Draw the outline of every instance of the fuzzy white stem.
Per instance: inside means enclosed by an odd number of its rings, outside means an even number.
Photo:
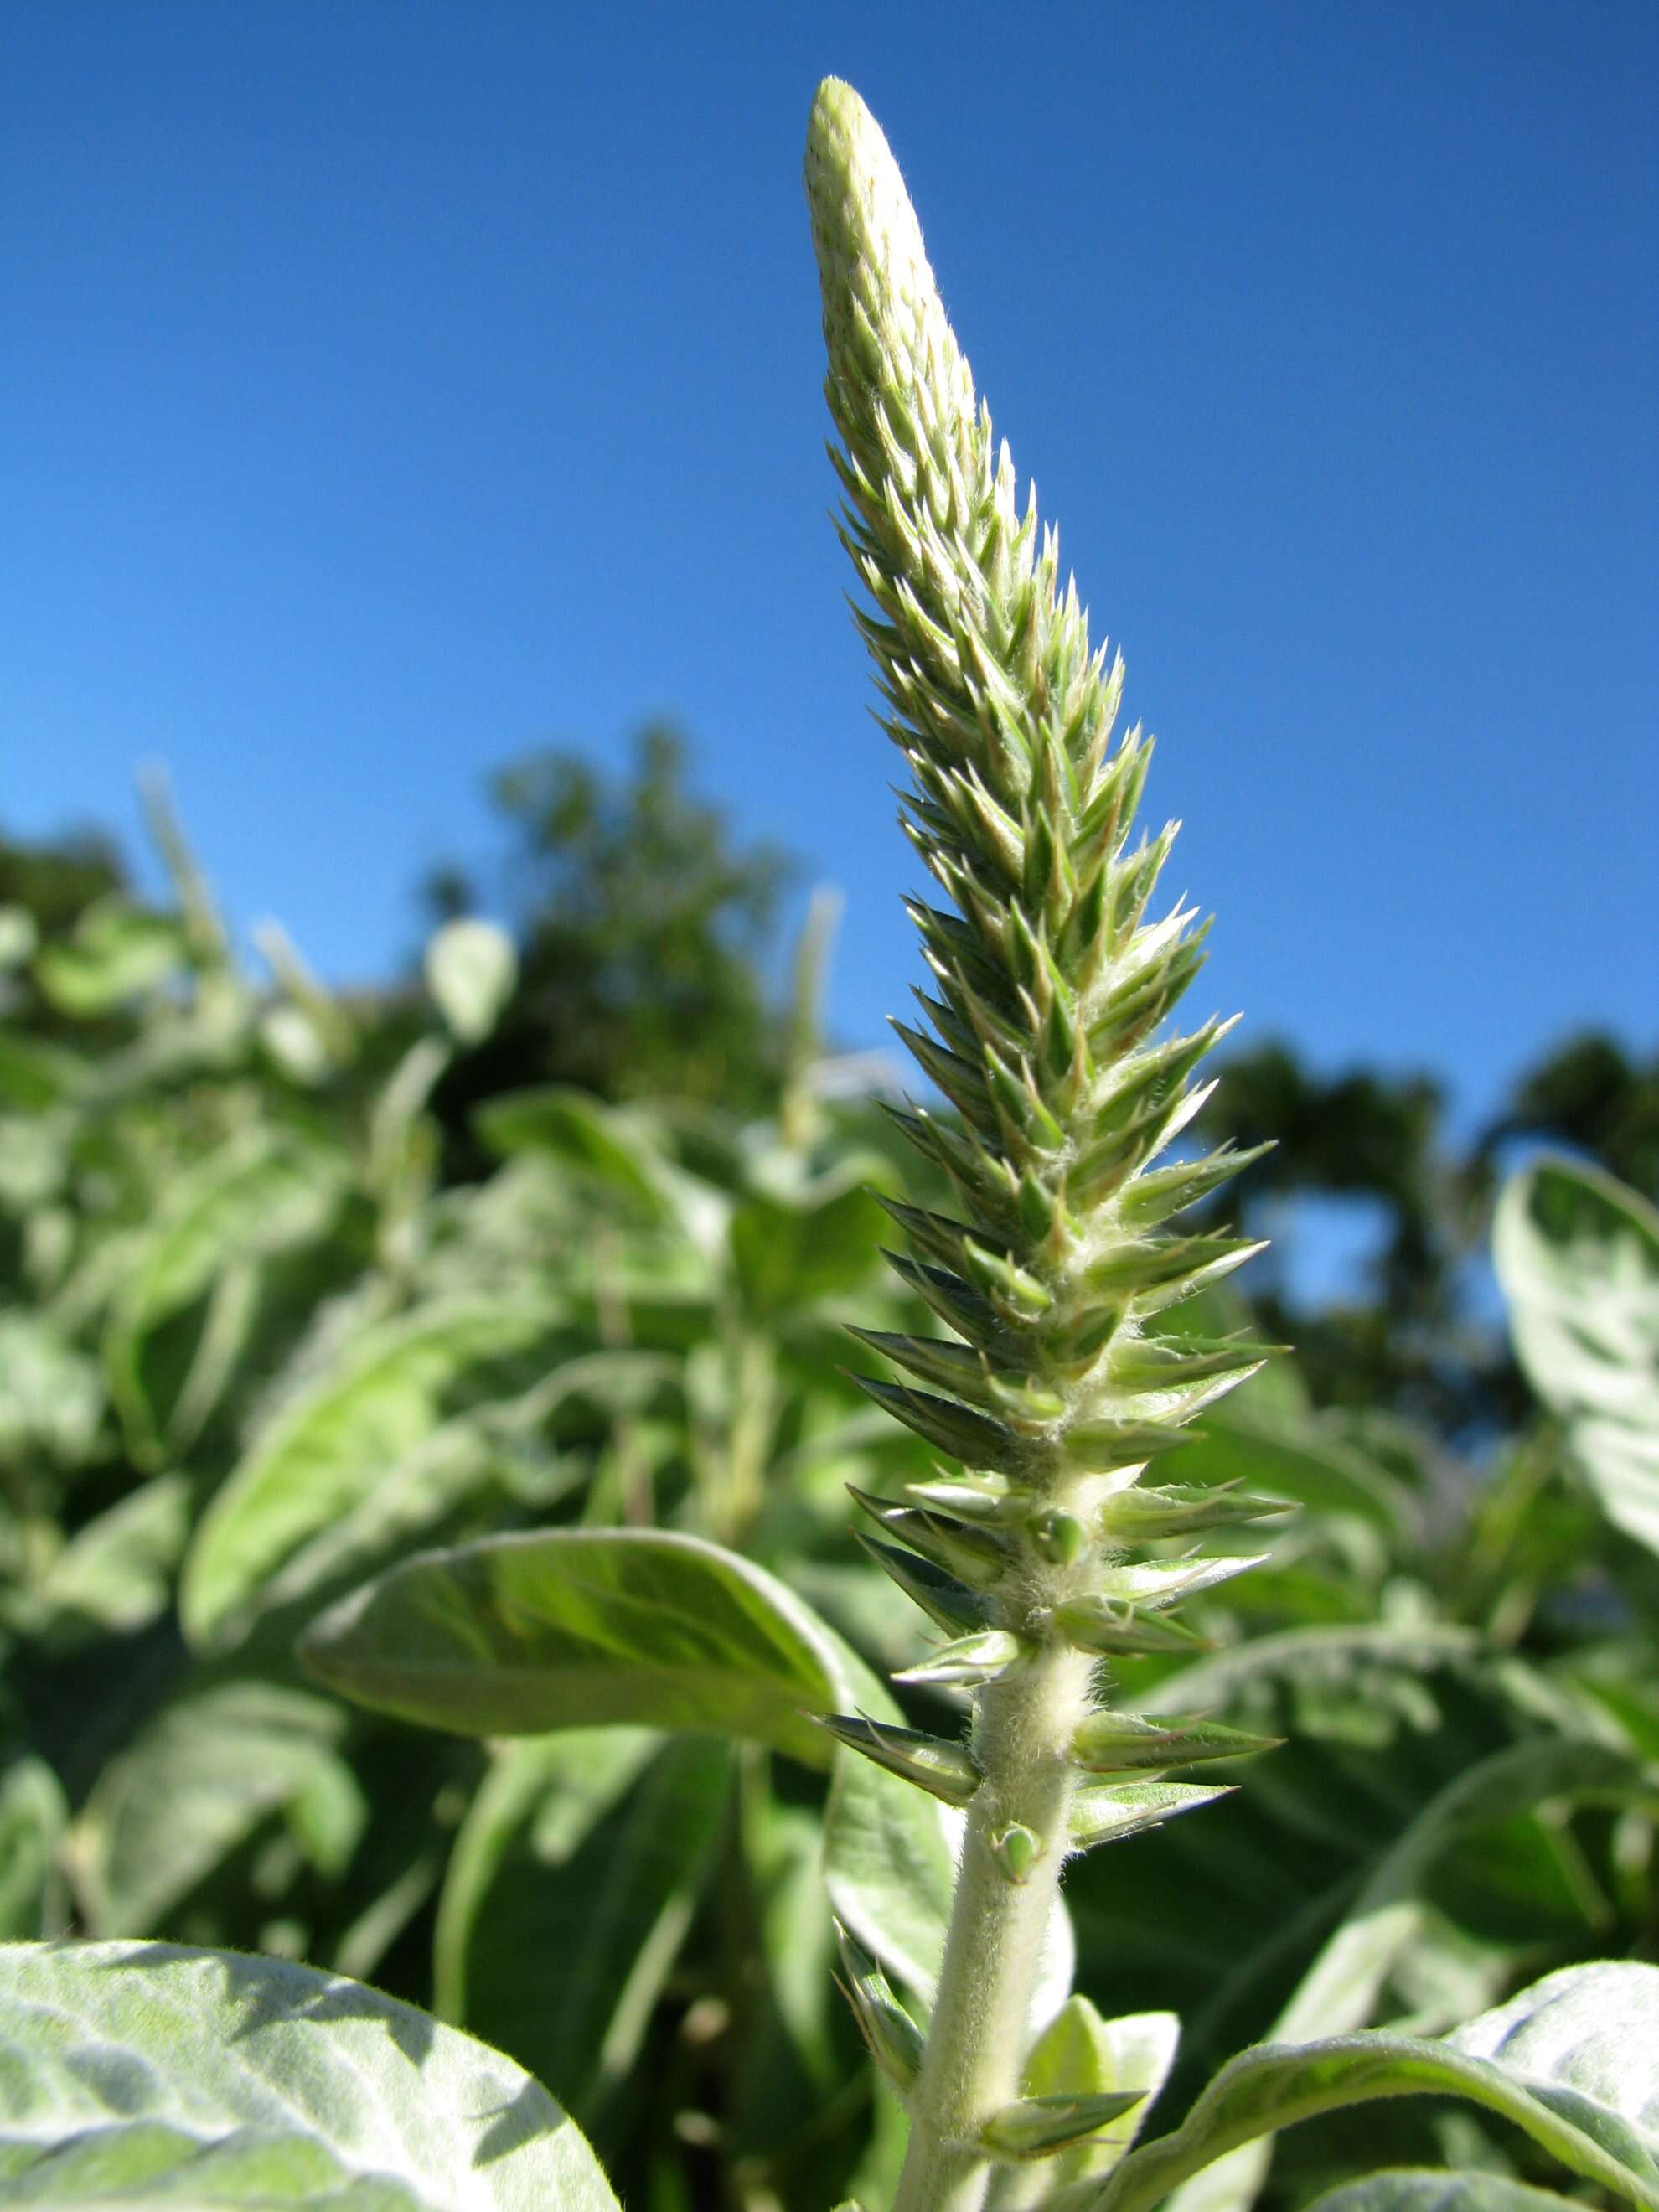
[[[1066,1844],[1068,1813],[1076,1771],[1070,1757],[1070,1737],[1089,1709],[1090,1661],[1057,1642],[1043,1648],[1025,1669],[981,1692],[976,1752],[986,1778],[969,1809],[941,1976],[920,2078],[910,2102],[911,2132],[893,2212],[981,2212],[992,2169],[975,2143],[980,2130],[999,2109],[1019,2095],[1030,2018]],[[1025,1881],[1012,1881],[992,1840],[1014,1822],[1039,1838],[1042,1850]]]

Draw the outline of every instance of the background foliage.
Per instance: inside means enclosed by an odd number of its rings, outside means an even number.
[[[553,755],[502,776],[504,938],[468,917],[478,893],[451,872],[420,972],[383,991],[326,994],[276,931],[256,978],[238,960],[159,793],[151,812],[174,896],[147,907],[101,842],[0,847],[0,1628],[4,1660],[0,1934],[163,1937],[260,1950],[349,1972],[480,2033],[540,2077],[589,2131],[630,2203],[828,2206],[852,2190],[879,2197],[896,2129],[834,1987],[824,1891],[925,1989],[949,1854],[937,1824],[902,1829],[798,1720],[833,1674],[920,1657],[915,1613],[851,1541],[844,1485],[890,1492],[930,1463],[845,1380],[845,1320],[926,1331],[878,1262],[884,1195],[927,1199],[862,1071],[828,1054],[813,1013],[830,916],[817,906],[781,1006],[765,970],[786,863],[743,849],[687,788],[678,741],[653,730],[619,785]],[[1294,1509],[1250,1538],[1269,1565],[1206,1601],[1220,1653],[1126,1662],[1133,1696],[1288,1738],[1200,1816],[1080,1861],[1067,1885],[1081,1988],[1110,2014],[1176,2010],[1184,2032],[1158,2124],[1172,2125],[1215,2065],[1254,2038],[1390,2023],[1434,2034],[1553,1967],[1588,1957],[1659,1957],[1650,1765],[1659,1755],[1659,1422],[1639,1393],[1659,1340],[1659,1063],[1584,1036],[1528,1075],[1474,1144],[1455,1144],[1434,1083],[1363,1071],[1328,1081],[1278,1043],[1235,1056],[1207,1114],[1207,1136],[1279,1145],[1239,1182],[1231,1212],[1267,1232],[1332,1197],[1370,1207],[1376,1254],[1359,1280],[1318,1293],[1291,1267],[1257,1272],[1262,1330],[1298,1346],[1202,1425],[1168,1479],[1249,1485]],[[301,1670],[294,1644],[325,1606],[373,1573],[462,1537],[543,1528],[661,1529],[729,1544],[812,1604],[842,1642],[795,1651],[742,1741],[638,1726],[465,1741],[362,1711]],[[1502,2128],[1412,2102],[1364,2112],[1365,2151],[1548,2177]],[[1351,2166],[1352,2120],[1285,2137],[1267,2186],[1290,2205]],[[1540,1137],[1571,1155],[1510,1181],[1499,1204],[1502,1308],[1481,1260],[1503,1176]],[[700,1620],[741,1591],[713,1591],[689,1551],[681,1597]],[[725,1678],[708,1656],[690,1688],[717,1723]],[[949,1687],[912,1693],[915,1723],[949,1723]],[[1218,1334],[1248,1317],[1218,1293],[1191,1325]]]

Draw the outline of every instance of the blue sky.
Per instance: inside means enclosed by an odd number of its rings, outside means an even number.
[[[0,33],[0,823],[28,835],[92,819],[134,833],[134,765],[161,759],[204,858],[240,921],[275,913],[330,975],[386,974],[416,942],[413,883],[434,861],[494,849],[481,787],[491,767],[550,739],[617,760],[643,717],[670,711],[691,733],[698,784],[847,896],[831,1010],[848,1042],[871,1043],[919,969],[897,899],[909,876],[830,525],[816,288],[798,174],[816,79],[834,70],[865,92],[906,169],[958,334],[1103,631],[1128,657],[1130,709],[1160,736],[1149,803],[1186,821],[1170,882],[1218,915],[1199,1009],[1244,1007],[1249,1036],[1288,1032],[1327,1067],[1361,1058],[1442,1070],[1468,1114],[1570,1026],[1595,1020],[1650,1048],[1656,1028],[1659,631],[1659,12],[1646,1],[1109,0],[1016,15],[1002,6],[672,7],[61,0],[6,11]]]

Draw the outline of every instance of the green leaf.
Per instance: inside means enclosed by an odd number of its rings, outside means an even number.
[[[94,1364],[46,1320],[31,1312],[0,1312],[0,1462],[25,1462],[38,1453],[65,1467],[86,1461],[94,1448],[105,1404],[102,1381]]]
[[[756,1896],[759,1966],[764,1977],[765,2014],[781,2034],[765,2032],[750,2093],[769,2104],[769,2087],[783,2069],[798,2074],[811,2094],[827,2099],[845,2076],[836,2027],[840,1999],[832,1982],[836,1940],[825,1895],[823,1821],[818,1808],[780,1802],[773,1788],[746,1790],[740,1802],[741,1844]]]
[[[173,1573],[188,1537],[190,1484],[179,1475],[163,1475],[144,1484],[88,1523],[59,1552],[27,1595],[27,1621],[32,1635],[53,1651],[75,1648],[103,1635],[131,1633],[152,1622],[170,1602]]]
[[[1173,2063],[1180,2031],[1175,2014],[1154,2012],[1104,2020],[1085,1996],[1073,1995],[1044,2032],[1027,2058],[1023,2086],[1026,2097],[1066,2095],[1084,2097],[1132,2091],[1139,2100],[1109,2139],[1084,2142],[1058,2156],[1046,2169],[1043,2181],[1050,2190],[1103,2176],[1119,2162],[1134,2140]]]
[[[267,1960],[149,1944],[12,1945],[0,1951],[0,2150],[9,2194],[46,2205],[198,2208],[348,2203],[380,2212],[617,2212],[616,2200],[580,2133],[530,2076],[482,2045],[352,1981]]]
[[[490,1033],[512,994],[517,981],[518,961],[513,940],[502,928],[477,917],[462,917],[443,926],[427,944],[423,969],[429,991],[451,1033],[462,1043],[477,1044]]]
[[[0,1103],[30,1115],[41,1115],[76,1100],[84,1093],[93,1079],[90,1063],[80,1055],[59,1045],[10,1029],[0,1028]]]
[[[343,1695],[399,1717],[465,1734],[527,1735],[604,1723],[628,1723],[752,1738],[820,1768],[830,1763],[830,1741],[807,1716],[848,1704],[891,1713],[886,1693],[826,1625],[781,1583],[746,1560],[695,1537],[649,1530],[565,1531],[497,1537],[414,1559],[374,1581],[325,1615],[306,1636],[301,1653],[314,1675]]]
[[[556,1085],[505,1093],[485,1103],[474,1116],[481,1137],[492,1150],[505,1158],[526,1150],[544,1152],[578,1169],[603,1188],[624,1199],[644,1220],[666,1224],[676,1217],[669,1164],[626,1110],[608,1108],[584,1092]]]
[[[833,1913],[889,1972],[929,2001],[936,1987],[956,1876],[948,1815],[938,1802],[854,1753],[838,1757],[824,1824],[824,1881]]]
[[[1429,1911],[1427,1883],[1435,1865],[1459,1838],[1475,1828],[1534,1813],[1543,1803],[1592,1796],[1617,1802],[1651,1798],[1636,1764],[1616,1752],[1595,1743],[1548,1737],[1522,1741],[1480,1762],[1436,1794],[1372,1869],[1344,1921],[1325,1946],[1273,2028],[1274,2039],[1297,2041],[1361,2027],[1373,2012],[1390,1968],[1420,1936]]]
[[[27,964],[33,956],[39,942],[39,929],[34,916],[26,906],[9,902],[0,904],[0,974]]]
[[[723,1827],[732,1769],[729,1746],[695,1738],[668,1743],[645,1731],[579,1729],[503,1746],[459,1831],[441,1902],[435,1953],[439,2013],[507,2051],[558,2090],[568,2106],[592,2125],[637,2057],[653,2008],[687,1933]]]
[[[1177,1486],[1237,1483],[1248,1492],[1304,1507],[1317,1514],[1357,1517],[1395,1538],[1403,1537],[1413,1520],[1411,1496],[1392,1474],[1334,1431],[1315,1419],[1229,1408],[1228,1413],[1206,1414],[1200,1434],[1188,1436],[1159,1468],[1159,1479]]]
[[[1659,1214],[1639,1195],[1597,1168],[1548,1157],[1510,1180],[1500,1197],[1494,1225],[1493,1255],[1521,1363],[1544,1402],[1565,1421],[1571,1449],[1611,1521],[1653,1551],[1659,1552]]]
[[[289,1133],[255,1127],[232,1139],[173,1181],[112,1307],[104,1350],[112,1394],[135,1453],[144,1463],[154,1463],[164,1443],[175,1453],[193,1439],[228,1379],[226,1359],[212,1378],[192,1372],[167,1392],[146,1369],[146,1347],[162,1324],[196,1302],[224,1272],[311,1243],[325,1232],[338,1209],[349,1176],[343,1156]],[[202,1351],[211,1352],[211,1327],[202,1331]],[[233,1332],[230,1358],[240,1343]]]
[[[1348,1911],[1273,2024],[1271,2040],[1295,2045],[1361,2027],[1373,2015],[1390,1971],[1424,1933],[1430,1913],[1428,1879],[1444,1854],[1470,1830],[1532,1813],[1543,1802],[1586,1795],[1627,1799],[1644,1795],[1640,1771],[1632,1761],[1602,1746],[1565,1739],[1543,1737],[1510,1746],[1455,1777],[1437,1793],[1372,1869]],[[1212,2212],[1249,2206],[1265,2179],[1271,2154],[1270,2139],[1259,2138],[1232,2153],[1223,2166],[1213,2167],[1176,2206],[1176,2212]]]
[[[1605,1962],[1561,1970],[1440,2044],[1377,2033],[1346,2036],[1300,2046],[1267,2045],[1243,2052],[1220,2072],[1175,2133],[1133,2151],[1094,2202],[1097,2212],[1149,2212],[1180,2184],[1240,2144],[1323,2112],[1413,2094],[1460,2096],[1518,2126],[1564,2166],[1650,2212],[1659,2206],[1659,1967],[1626,1962]]]
[[[139,1936],[163,1926],[170,1911],[265,1820],[300,1796],[332,1755],[345,1723],[338,1709],[310,1694],[256,1682],[229,1682],[195,1692],[166,1709],[102,1773],[76,1825],[76,1860],[87,1922],[94,1934]]]
[[[262,1589],[302,1546],[353,1512],[396,1472],[398,1463],[449,1415],[526,1377],[521,1370],[530,1356],[550,1340],[557,1317],[554,1310],[519,1300],[476,1299],[434,1304],[361,1334],[324,1374],[285,1404],[265,1428],[205,1514],[185,1564],[179,1607],[186,1633],[195,1644],[228,1643],[246,1629]]]
[[[250,1599],[248,1618],[276,1635],[297,1633],[322,1606],[398,1558],[446,1532],[441,1524],[472,1500],[500,1488],[507,1473],[507,1455],[474,1419],[464,1417],[434,1430],[386,1469],[381,1480],[295,1549]]]
[[[1309,2209],[1309,2212],[1567,2212],[1577,2202],[1495,2172],[1401,2169],[1378,2172],[1326,2191]]]
[[[885,1218],[878,1200],[863,1188],[848,1188],[844,1171],[787,1195],[765,1192],[747,1196],[732,1214],[729,1232],[731,1249],[744,1302],[752,1314],[765,1316],[792,1310],[856,1286],[870,1274],[877,1261]]]
[[[69,1818],[63,1790],[52,1769],[38,1758],[27,1755],[14,1759],[0,1774],[0,1942],[56,1934],[63,1921],[62,1883],[58,1868],[61,1844]]]
[[[185,966],[187,951],[185,933],[179,919],[135,908],[113,895],[96,902],[81,915],[71,938],[44,946],[35,960],[34,975],[42,990],[57,1011],[75,1018],[90,1018],[110,1012],[137,995],[151,989]]]

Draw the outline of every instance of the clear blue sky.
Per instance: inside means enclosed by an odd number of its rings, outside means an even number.
[[[1648,0],[1110,0],[1017,13],[1004,6],[692,6],[35,0],[0,23],[1,823],[30,834],[91,818],[132,833],[134,764],[157,757],[238,919],[275,913],[331,975],[386,974],[416,940],[411,884],[439,857],[488,854],[485,772],[548,738],[617,759],[641,718],[666,709],[689,726],[701,786],[847,894],[832,1013],[844,1039],[868,1043],[919,968],[897,902],[909,875],[830,524],[816,289],[798,175],[815,81],[833,70],[864,91],[905,167],[959,335],[1103,629],[1126,650],[1131,710],[1160,735],[1150,803],[1187,821],[1170,883],[1218,915],[1200,1009],[1244,1007],[1250,1036],[1286,1031],[1330,1067],[1359,1057],[1444,1071],[1468,1113],[1571,1024],[1595,1019],[1647,1047],[1659,1025],[1659,9]]]

